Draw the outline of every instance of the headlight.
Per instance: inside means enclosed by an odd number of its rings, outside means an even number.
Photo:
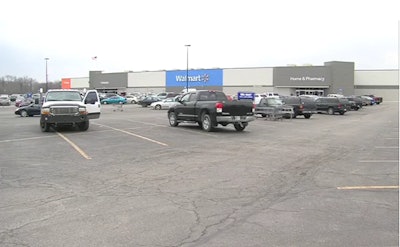
[[[79,113],[82,114],[87,114],[86,107],[79,107]]]
[[[41,114],[44,115],[49,115],[50,113],[50,108],[46,107],[45,108],[41,108]]]

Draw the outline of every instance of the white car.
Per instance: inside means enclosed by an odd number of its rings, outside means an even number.
[[[170,107],[175,105],[179,103],[176,101],[176,97],[173,98],[167,98],[160,101],[154,102],[150,104],[151,109],[160,110],[165,109],[169,109]]]
[[[8,95],[1,95],[0,98],[0,105],[5,106],[9,106],[11,103],[10,99]]]
[[[126,95],[125,97],[127,101],[127,103],[134,104],[136,104],[139,100],[137,96],[131,95]]]

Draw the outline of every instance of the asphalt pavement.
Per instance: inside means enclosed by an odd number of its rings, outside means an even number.
[[[220,126],[213,132],[204,132],[196,124],[184,123],[176,127],[169,127],[166,110],[159,111],[134,105],[125,105],[121,108],[110,105],[103,106],[100,119],[92,120],[87,131],[66,128],[41,133],[38,116],[24,118],[14,115],[14,106],[0,107],[0,246],[69,246],[166,246],[360,246],[399,246],[399,102],[384,102],[340,115],[315,114],[309,120],[302,117],[274,121],[260,118],[254,121],[242,132],[236,132],[232,125]]]

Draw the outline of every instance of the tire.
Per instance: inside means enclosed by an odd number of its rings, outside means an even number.
[[[203,113],[201,119],[202,125],[202,129],[205,131],[209,132],[213,131],[213,124],[211,118],[211,116],[207,113]]]
[[[155,108],[155,110],[161,110],[161,105],[156,105]]]
[[[345,112],[341,112],[338,114],[343,115],[345,114]]]
[[[310,119],[311,115],[312,114],[304,114],[304,118],[309,119]]]
[[[103,102],[104,105],[107,105],[107,102]]]
[[[40,123],[41,131],[44,132],[49,132],[50,128],[50,124],[49,124],[45,122],[41,123],[43,122]]]
[[[28,115],[27,111],[23,110],[20,112],[20,116],[23,117],[27,117]]]
[[[328,114],[330,115],[334,115],[334,111],[332,107],[329,107],[327,111]]]
[[[168,115],[169,122],[170,126],[174,127],[178,126],[179,123],[178,122],[177,117],[175,112],[169,112]]]
[[[79,123],[78,126],[79,130],[83,131],[87,131],[89,127],[89,121],[84,121],[86,122]]]
[[[244,130],[245,129],[247,125],[246,126],[243,122],[242,125],[237,123],[236,124],[235,122],[234,127],[236,130],[236,131],[240,132]]]

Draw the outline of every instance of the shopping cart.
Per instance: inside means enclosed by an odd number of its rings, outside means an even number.
[[[123,109],[123,103],[116,103],[114,104],[113,105],[113,109],[114,113],[116,111],[121,111],[122,113]]]

